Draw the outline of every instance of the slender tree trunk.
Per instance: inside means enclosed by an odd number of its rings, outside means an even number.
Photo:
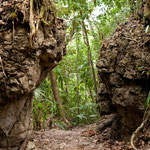
[[[79,55],[78,57],[79,53],[79,39],[80,38],[76,37],[76,41],[77,53],[76,66],[78,68],[76,68],[77,82],[77,97],[78,111],[78,116],[80,113],[79,105],[80,103],[79,90],[79,74],[78,65],[78,61]],[[78,119],[78,125],[79,123],[79,117]]]
[[[65,90],[66,92],[65,97],[66,101],[65,99],[66,103],[66,109],[68,113],[69,111],[69,106],[68,95],[69,97],[68,89],[68,85],[69,84],[65,83]]]
[[[94,97],[92,91],[93,90],[89,87],[88,87],[90,95],[91,98],[93,102],[95,102]]]
[[[66,37],[66,41],[67,43],[71,42],[75,33],[76,26],[76,22],[74,20],[72,23],[72,27],[70,32],[67,38]]]
[[[65,84],[64,82],[65,86],[65,98],[66,106],[65,104],[67,112],[69,112],[69,103],[68,98],[69,94],[68,87],[68,80],[65,80]],[[65,78],[69,78],[68,77],[66,73],[66,66],[64,66],[64,74]]]
[[[95,101],[92,91],[91,86],[90,88],[85,80],[85,82],[88,88],[90,96],[93,102],[95,102]]]
[[[51,82],[53,94],[55,99],[58,103],[59,108],[60,110],[60,114],[64,121],[67,125],[69,127],[71,127],[71,125],[69,121],[67,120],[66,115],[64,111],[63,105],[62,104],[62,100],[59,94],[59,90],[58,89],[56,77],[53,69],[52,71],[51,69],[50,74]]]
[[[87,47],[88,51],[88,59],[90,67],[92,70],[93,78],[94,82],[94,86],[96,95],[96,102],[97,100],[97,84],[95,72],[94,68],[94,64],[93,63],[91,50],[89,40],[87,31],[84,20],[82,20],[82,26],[83,30],[85,37],[84,35],[85,40],[84,41]],[[80,12],[80,13],[82,17],[82,12]]]
[[[96,38],[96,35],[95,35],[93,26],[90,20],[88,18],[88,22],[90,26],[90,31],[91,29],[93,38]]]
[[[90,20],[88,20],[90,27],[91,32],[92,30],[92,35],[94,39],[96,39],[98,38],[99,43],[98,41],[99,49],[100,49],[101,44],[102,44],[104,39],[103,34],[104,33],[101,33],[99,28],[97,24],[96,26],[95,24],[97,31],[94,31],[93,25],[92,24]],[[99,36],[96,36],[97,35]],[[95,47],[96,47],[96,46],[95,45]]]

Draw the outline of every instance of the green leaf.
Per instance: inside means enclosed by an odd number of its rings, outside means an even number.
[[[145,30],[145,33],[148,33],[149,29],[149,25],[148,24]]]
[[[120,9],[121,9],[121,5],[120,2],[116,1],[116,6]]]
[[[82,119],[86,119],[87,118],[83,115],[85,114],[80,114],[76,116],[78,117],[78,118],[82,120]]]
[[[150,101],[150,91],[149,91],[146,102],[144,106],[145,110],[148,106]]]
[[[38,106],[41,110],[43,107],[43,106],[39,101]]]

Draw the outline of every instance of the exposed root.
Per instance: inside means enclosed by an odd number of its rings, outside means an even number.
[[[134,131],[131,137],[131,140],[130,141],[132,146],[134,150],[138,150],[137,149],[134,144],[134,140],[137,135],[142,128],[144,128],[144,127],[148,120],[150,116],[150,112],[149,107],[148,107],[144,114],[143,121],[139,127],[137,128],[135,132]]]
[[[24,23],[26,19],[26,17],[25,6],[26,0],[24,0],[22,7],[23,15],[23,19],[22,23]]]
[[[38,31],[40,22],[41,22],[45,25],[49,26],[49,23],[44,20],[44,14],[47,7],[45,2],[43,0],[42,3],[41,5],[40,3],[41,7],[39,15],[38,13],[39,17],[38,16],[36,20],[35,21],[33,10],[33,0],[30,0],[30,20],[29,18],[30,25],[30,29],[29,42],[30,40],[29,44],[30,42],[30,47],[33,48],[33,40],[34,36],[36,33]]]
[[[29,20],[30,24],[30,33],[29,38],[30,48],[34,47],[33,46],[33,37],[35,34],[35,25],[34,20],[33,7],[33,0],[30,0],[30,16]]]
[[[44,1],[43,0],[40,12],[40,18],[41,22],[45,25],[48,25],[49,27],[49,23],[44,20],[44,18],[43,18],[46,7],[46,5]]]
[[[115,114],[111,114],[113,115],[108,118],[100,121],[100,122],[96,130],[98,131],[96,132],[99,132],[112,125],[113,120],[115,119],[117,115]]]

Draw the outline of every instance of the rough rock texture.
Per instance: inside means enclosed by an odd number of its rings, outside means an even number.
[[[31,117],[32,105],[32,97],[34,89],[38,87],[40,83],[44,80],[50,70],[55,67],[62,58],[66,53],[65,35],[65,31],[66,27],[64,21],[56,17],[56,10],[55,6],[51,0],[41,0],[37,1],[35,0],[31,4],[29,0],[1,0],[0,3],[0,148],[15,150],[19,149],[20,146],[26,143],[26,139],[30,138],[32,131],[32,121]]]
[[[148,93],[150,90],[150,81],[149,77],[150,73],[150,33],[145,33],[145,28],[143,24],[138,20],[133,19],[132,17],[124,24],[119,25],[116,30],[111,37],[105,40],[100,51],[100,55],[99,60],[97,64],[98,72],[101,85],[101,88],[99,92],[99,97],[98,102],[100,110],[100,115],[107,114],[112,112],[116,112],[118,117],[115,120],[112,125],[112,136],[115,138],[122,138],[131,134],[137,127],[142,121],[144,110],[144,105],[146,101]]]

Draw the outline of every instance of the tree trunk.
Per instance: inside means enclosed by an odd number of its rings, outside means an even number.
[[[33,92],[46,77],[49,71],[54,68],[66,53],[65,34],[65,26],[64,21],[56,17],[56,10],[55,6],[51,0],[37,1],[33,0],[33,1],[22,0],[13,2],[13,1],[6,0],[0,2],[0,69],[0,149],[8,149],[12,150],[25,149],[26,144],[31,137],[32,133],[32,106]]]
[[[67,78],[67,79],[64,80],[65,84],[64,82],[65,86],[65,105],[66,103],[65,107],[66,105],[65,109],[66,107],[66,112],[69,112],[69,103],[68,99],[69,97],[68,84],[68,77],[69,78],[67,73],[66,75],[66,66],[64,66],[64,77]]]
[[[92,91],[91,87],[88,87],[90,95],[91,98],[93,103],[95,103],[94,97]]]
[[[55,99],[58,103],[59,108],[61,117],[62,117],[64,121],[67,125],[69,127],[71,127],[71,125],[69,121],[67,120],[66,115],[64,111],[63,105],[62,104],[62,100],[59,94],[58,85],[57,87],[57,82],[55,74],[53,70],[51,70],[50,73],[51,82],[53,94]]]
[[[94,82],[94,86],[96,95],[96,101],[97,99],[97,84],[95,72],[93,63],[91,50],[89,41],[88,36],[87,30],[83,19],[82,21],[82,26],[84,34],[84,36],[85,40],[84,40],[86,45],[88,49],[88,59],[91,70],[92,68],[92,73]],[[81,15],[82,17],[82,13],[81,11]]]
[[[79,39],[80,38],[76,37],[76,41],[77,53],[76,66],[77,68],[76,69],[77,83],[77,97],[78,111],[78,116],[80,114],[80,110],[79,106],[80,102],[79,91],[79,74],[78,65],[79,51]],[[78,119],[78,125],[79,123],[79,117]]]

